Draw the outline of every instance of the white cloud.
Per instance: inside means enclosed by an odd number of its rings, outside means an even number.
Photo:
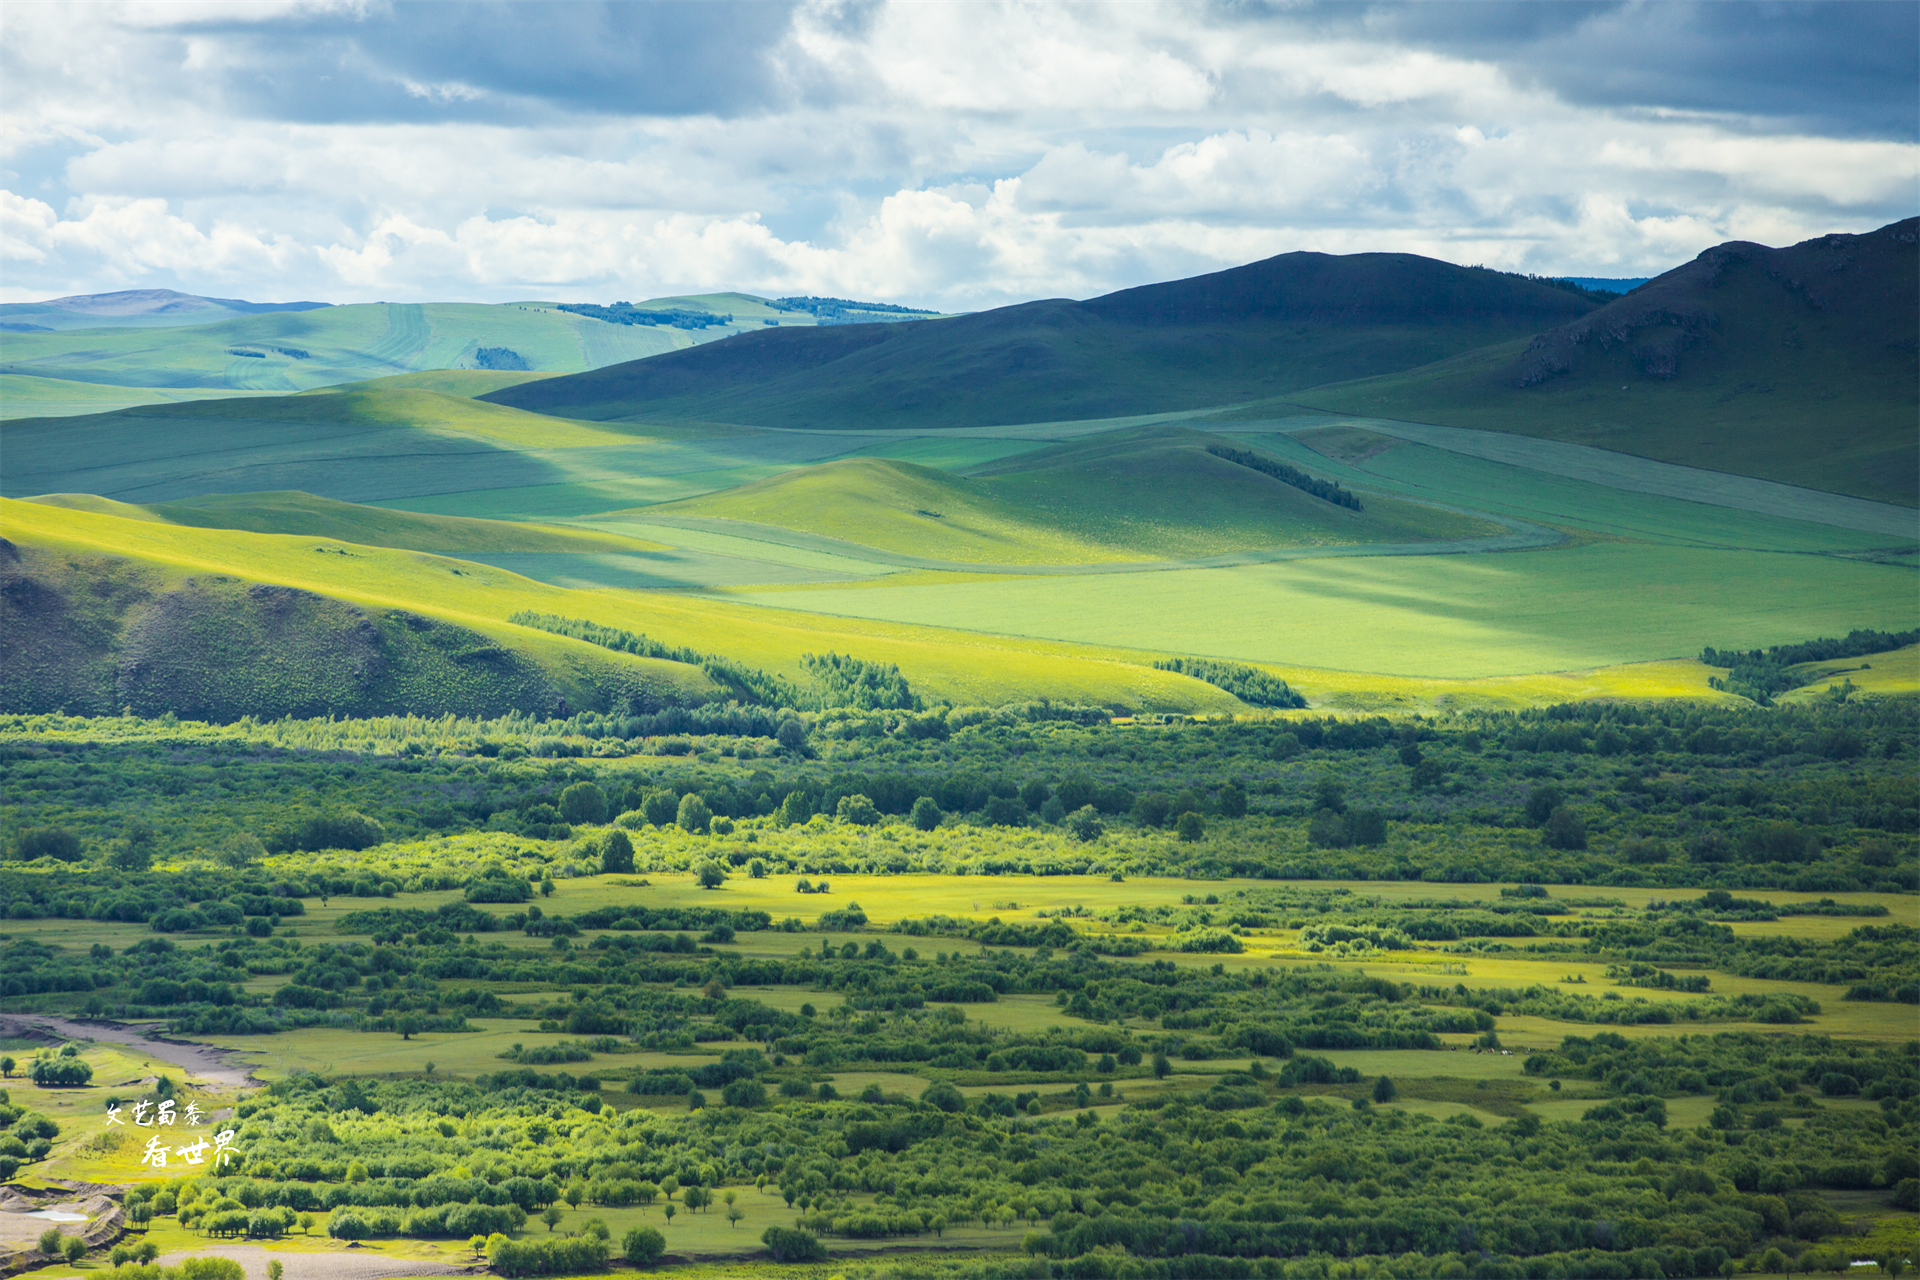
[[[1826,137],[1752,118],[1643,108],[1578,107],[1478,56],[1182,4],[886,3],[870,10],[804,5],[773,57],[789,106],[663,116],[546,104],[475,62],[327,87],[365,70],[366,52],[341,41],[385,10],[363,4],[14,6],[0,35],[0,148],[9,172],[0,217],[7,294],[44,296],[147,284],[261,297],[389,298],[636,297],[688,288],[823,293],[971,308],[1037,296],[1083,296],[1295,249],[1403,251],[1531,271],[1630,276],[1667,268],[1726,238],[1783,243],[1833,230],[1861,230],[1912,212],[1920,152],[1910,141]],[[425,116],[361,113],[367,83],[388,89]],[[339,53],[308,59],[316,43],[276,24],[327,21]],[[270,111],[245,91],[265,81],[292,95]],[[476,113],[510,100],[528,107],[513,119]]]

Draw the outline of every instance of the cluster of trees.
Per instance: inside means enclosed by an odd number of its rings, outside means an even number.
[[[1745,651],[1705,648],[1700,659],[1704,665],[1729,669],[1726,678],[1712,677],[1709,682],[1713,688],[1738,694],[1764,707],[1772,704],[1773,696],[1805,684],[1804,677],[1789,670],[1794,664],[1824,662],[1874,655],[1920,643],[1920,630],[1895,633],[1856,629],[1843,638],[1824,638],[1806,642]]]
[[[1249,666],[1204,659],[1174,658],[1154,661],[1154,667],[1192,676],[1229,692],[1250,706],[1284,709],[1306,708],[1307,700],[1283,680]]]
[[[836,654],[803,654],[801,662],[812,682],[808,686],[684,646],[669,646],[638,633],[563,616],[524,610],[512,614],[510,622],[582,640],[616,651],[699,666],[748,706],[675,707],[621,717],[595,716],[594,723],[627,739],[691,732],[770,737],[794,714],[792,709],[919,710],[923,706],[896,665],[875,663]],[[769,721],[766,711],[751,708],[786,708],[781,721]]]
[[[626,301],[617,301],[610,305],[590,304],[558,304],[558,310],[614,324],[652,326],[667,326],[689,330],[728,325],[734,321],[731,313],[716,313],[708,311],[673,308],[649,308],[637,307]]]
[[[938,313],[891,304],[860,302],[843,299],[811,296],[796,296],[776,300],[769,304],[780,310],[805,312],[814,316],[819,324],[871,323],[877,321],[913,319],[932,316]]]
[[[1335,482],[1314,476],[1290,465],[1251,451],[1216,445],[1208,448],[1208,452],[1223,459],[1259,472],[1328,502],[1356,511],[1364,509],[1358,497]]]
[[[49,1117],[12,1103],[9,1091],[0,1090],[0,1180],[11,1180],[23,1164],[45,1159],[50,1152],[52,1141],[61,1132],[58,1124]],[[37,1086],[84,1084],[86,1079],[54,1081],[44,1081],[31,1070],[41,1061],[37,1057],[27,1072]],[[0,1058],[0,1075],[11,1078],[17,1065],[11,1057]],[[89,1068],[86,1078],[92,1076]]]

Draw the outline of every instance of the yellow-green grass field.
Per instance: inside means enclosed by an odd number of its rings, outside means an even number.
[[[473,628],[524,651],[536,645],[563,645],[573,662],[624,657],[592,646],[505,623],[521,608],[592,620],[799,677],[801,654],[833,651],[902,666],[925,696],[966,704],[998,704],[1043,693],[1065,702],[1224,712],[1240,708],[1236,699],[1204,682],[1146,666],[1140,655],[1016,639],[1003,640],[935,628],[864,622],[827,623],[815,616],[672,595],[609,591],[585,592],[547,586],[505,571],[413,552],[335,544],[344,554],[315,555],[316,539],[157,524],[0,499],[0,526],[10,539],[67,554],[109,555],[154,565],[170,574],[213,573],[298,587],[371,607],[414,611]]]
[[[130,519],[210,529],[232,529],[260,533],[329,538],[365,546],[454,554],[484,550],[529,553],[626,554],[667,550],[664,544],[649,542],[598,529],[422,515],[336,501],[294,491],[209,496],[175,502],[138,505],[82,494],[55,494],[30,499],[36,503]]]
[[[1383,559],[1325,561],[1094,579],[999,580],[906,586],[891,591],[797,590],[714,599],[646,592],[563,589],[475,563],[289,535],[200,529],[104,514],[121,510],[93,498],[85,510],[0,501],[0,525],[17,541],[156,564],[171,574],[208,572],[295,586],[369,605],[427,613],[528,645],[587,646],[502,625],[519,608],[586,618],[797,676],[799,654],[829,650],[900,665],[924,696],[990,704],[1047,693],[1060,700],[1199,712],[1239,710],[1238,701],[1202,682],[1146,667],[1156,654],[1206,650],[1262,663],[1330,709],[1363,711],[1503,707],[1590,698],[1730,700],[1705,686],[1713,672],[1691,660],[1632,661],[1650,649],[1697,651],[1697,645],[1762,643],[1832,631],[1836,615],[1851,624],[1898,626],[1901,605],[1885,597],[1907,571],[1874,565],[1819,561],[1826,586],[1796,579],[1740,596],[1726,583],[1694,581],[1706,595],[1655,629],[1633,627],[1634,611],[1611,602],[1648,557],[1721,555],[1612,545],[1557,552],[1419,560]],[[474,526],[395,517],[393,529],[354,529],[355,537],[417,542],[466,541]],[[1130,646],[1077,644],[982,633],[1023,627],[1119,638]],[[913,613],[966,620],[980,632],[845,616]],[[1237,606],[1198,631],[1165,613],[1212,607],[1224,592]],[[315,520],[332,519],[345,504],[287,499]],[[517,538],[565,538],[569,531],[546,527],[518,531]],[[1711,561],[1676,568],[1709,580],[1720,567]],[[1583,613],[1603,634],[1571,635]],[[1417,661],[1393,650],[1394,639],[1417,651]],[[1686,582],[1674,581],[1665,594],[1683,598]],[[1078,615],[1065,605],[1084,596],[1088,609]],[[351,554],[315,556],[316,544]],[[1428,669],[1383,675],[1387,665]]]
[[[1686,657],[1704,647],[1758,647],[1870,627],[1899,631],[1913,624],[1915,582],[1909,569],[1843,560],[1602,542],[1570,548],[1471,556],[1338,558],[1109,577],[1089,576],[858,590],[828,588],[740,598],[836,616],[906,623],[962,619],[969,630],[1089,644],[1192,652],[1285,665],[1430,678],[1478,678],[1568,671]]]

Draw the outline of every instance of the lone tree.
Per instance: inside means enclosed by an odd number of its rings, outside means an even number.
[[[727,880],[726,870],[716,861],[708,860],[701,864],[697,872],[698,881],[703,889],[715,889]]]
[[[634,850],[630,839],[625,831],[616,828],[605,837],[601,850],[601,870],[603,874],[620,873],[631,873],[634,869]],[[542,890],[543,894],[550,892],[545,886],[551,881],[543,881]]]

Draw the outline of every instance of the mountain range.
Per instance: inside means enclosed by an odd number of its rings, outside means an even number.
[[[788,429],[940,429],[1207,410],[1244,419],[1322,411],[1515,432],[1911,505],[1920,482],[1914,445],[1920,402],[1920,219],[1908,219],[1863,235],[1831,234],[1780,250],[1738,241],[1717,246],[1623,296],[1407,255],[1293,253],[1206,276],[1131,289],[1083,302],[1051,300],[911,324],[747,333],[721,343],[505,388],[482,398],[530,411],[605,422],[709,421]]]

